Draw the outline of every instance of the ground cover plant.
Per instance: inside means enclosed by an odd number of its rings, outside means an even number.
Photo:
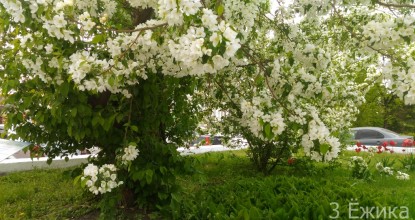
[[[340,219],[349,219],[350,208],[352,217],[364,217],[379,216],[385,219],[415,219],[415,196],[414,189],[415,179],[400,180],[393,176],[383,175],[376,170],[376,163],[385,159],[396,160],[392,167],[398,170],[404,165],[400,162],[411,155],[389,154],[376,154],[368,164],[369,170],[372,174],[371,179],[359,179],[352,176],[352,170],[349,166],[349,158],[355,156],[368,157],[368,153],[344,152],[340,157],[337,164],[323,165],[299,158],[288,160],[267,176],[257,172],[244,151],[221,152],[200,155],[188,156],[193,162],[195,170],[192,174],[187,173],[178,175],[179,191],[173,194],[169,204],[152,210],[137,210],[121,209],[117,211],[118,219],[285,219],[327,219],[331,216]],[[31,219],[80,218],[87,216],[91,219],[97,219],[100,213],[96,210],[98,206],[98,200],[91,200],[90,196],[82,195],[82,190],[78,185],[74,186],[72,179],[66,177],[63,170],[34,171],[15,173],[0,177],[0,187],[4,193],[0,195],[0,218],[5,219]],[[408,172],[412,178],[415,174],[413,170]],[[371,207],[371,215],[367,214]],[[408,214],[404,207],[408,207]],[[58,190],[63,187],[67,190]],[[381,213],[383,207],[386,211]],[[86,215],[90,210],[92,214]]]
[[[79,218],[98,207],[94,203],[94,199],[89,195],[85,194],[82,188],[73,185],[73,178],[68,175],[68,170],[61,169],[55,170],[37,170],[3,174],[0,178],[0,219],[4,220],[15,219],[58,219]]]
[[[352,208],[351,217],[357,217],[370,218],[372,214],[385,219],[394,219],[393,214],[387,212],[382,214],[376,211],[376,207],[380,208],[397,207],[395,213],[398,218],[407,216],[399,216],[399,208],[405,205],[408,209],[408,218],[415,218],[415,205],[414,180],[400,180],[392,176],[385,176],[378,172],[375,167],[377,162],[385,158],[393,159],[403,159],[409,156],[388,154],[376,155],[368,165],[369,170],[372,174],[371,179],[353,178],[353,171],[349,166],[349,157],[363,155],[355,152],[345,152],[340,158],[337,165],[324,165],[311,163],[307,161],[300,162],[300,158],[296,162],[288,161],[286,165],[278,167],[273,174],[266,176],[255,172],[248,168],[249,159],[241,153],[229,152],[231,153],[198,156],[202,173],[188,178],[181,179],[184,190],[172,200],[171,207],[173,215],[176,219],[327,219],[331,216],[340,219],[350,219],[350,203]],[[394,165],[394,169],[402,169],[403,165],[397,161]],[[370,214],[364,214],[373,207]],[[414,171],[409,171],[409,175],[414,175]]]

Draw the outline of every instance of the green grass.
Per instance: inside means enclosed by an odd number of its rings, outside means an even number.
[[[373,181],[368,181],[351,178],[351,172],[348,168],[348,158],[356,155],[368,157],[367,153],[344,152],[336,166],[331,166],[320,164],[305,166],[279,166],[271,175],[267,176],[257,172],[251,165],[244,152],[238,151],[236,152],[214,153],[206,155],[198,155],[198,174],[180,177],[180,181],[183,191],[178,195],[180,206],[173,205],[172,209],[176,212],[175,219],[204,219],[208,218],[227,219],[242,219],[257,211],[261,214],[253,214],[252,220],[261,215],[260,219],[292,219],[296,217],[300,219],[326,219],[334,213],[332,202],[339,203],[340,219],[348,219],[349,204],[354,198],[359,204],[355,208],[377,207],[385,209],[404,206],[408,207],[410,220],[415,218],[415,171],[407,172],[412,178],[407,181],[399,180],[392,176],[380,175],[375,168],[375,164],[383,158],[395,159],[394,170],[402,170],[402,165],[399,160],[406,156],[397,154],[374,154],[369,165],[371,169]],[[284,215],[278,212],[287,213],[292,212],[292,215]],[[359,217],[365,213],[355,212]],[[212,213],[217,213],[214,218]],[[291,198],[287,202],[285,198]]]
[[[55,170],[36,170],[24,172],[11,173],[0,177],[0,219],[4,220],[13,219],[63,219],[74,218],[85,215],[85,213],[89,212],[94,208],[94,204],[90,204],[91,197],[84,195],[82,189],[78,186],[74,186],[73,181],[70,176],[66,175],[65,170],[61,169]]]
[[[351,172],[348,168],[348,158],[356,155],[368,157],[367,153],[344,152],[341,156],[337,165],[312,164],[292,166],[279,166],[271,175],[265,176],[254,169],[244,151],[233,151],[190,156],[196,159],[196,172],[191,175],[184,174],[178,176],[178,181],[181,187],[181,191],[174,195],[171,205],[163,209],[160,213],[166,213],[164,219],[243,219],[250,216],[251,219],[326,219],[335,212],[331,203],[335,202],[339,204],[340,219],[348,219],[349,203],[356,199],[362,207],[378,206],[382,208],[407,206],[409,210],[409,219],[415,219],[415,171],[404,171],[412,177],[407,181],[399,180],[392,176],[381,176],[375,169],[375,164],[383,158],[396,159],[393,168],[397,170],[403,170],[400,161],[406,155],[394,154],[374,154],[370,163],[373,181],[358,180],[351,177]],[[77,219],[89,212],[96,209],[97,205],[91,196],[85,195],[78,185],[74,186],[73,181],[69,176],[64,174],[64,170],[36,170],[28,172],[11,173],[0,177],[0,219]]]

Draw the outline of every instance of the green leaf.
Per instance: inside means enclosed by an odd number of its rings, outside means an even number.
[[[162,165],[159,169],[161,174],[165,174],[167,172],[167,168],[163,166]]]
[[[63,97],[67,97],[69,92],[69,83],[62,83],[59,88],[60,88],[61,92],[61,94]]]
[[[82,175],[78,175],[80,176],[76,176],[74,179],[73,184],[76,185],[80,179]]]
[[[88,180],[89,179],[85,178],[81,181],[81,187],[84,188],[85,188],[86,184],[86,183]]]
[[[249,211],[249,218],[252,219],[261,219],[261,215],[259,211],[256,207],[251,207]]]
[[[145,173],[146,177],[146,180],[147,184],[151,184],[153,176],[153,171],[149,169],[147,170],[146,171],[146,175]]]
[[[72,126],[68,126],[67,128],[67,132],[69,136],[72,136]]]
[[[258,75],[254,78],[256,79],[254,80],[256,85],[259,86],[261,86],[262,85],[264,81],[264,77],[262,75]]]
[[[320,152],[323,156],[324,155],[329,151],[330,147],[330,145],[329,145],[325,143],[326,144],[321,144],[320,147]]]
[[[220,17],[223,13],[224,11],[224,6],[222,4],[218,6],[217,9],[217,13]]]
[[[108,82],[110,86],[114,86],[116,82],[116,80],[115,76],[111,76],[108,78]]]
[[[92,119],[92,125],[95,126],[97,125],[100,120],[101,119],[99,115],[95,115]]]
[[[108,120],[101,119],[101,123],[102,121],[103,123],[102,125],[105,131],[109,131],[112,126],[113,126],[116,115],[112,115],[108,118],[106,119]]]
[[[138,127],[134,125],[130,127],[132,131],[138,132]]]
[[[73,108],[72,110],[71,108],[71,113],[72,117],[76,117],[77,113],[77,108]]]
[[[105,36],[101,34],[97,34],[99,35],[95,35],[91,42],[91,43],[96,44],[104,41],[105,40]]]
[[[271,129],[271,127],[269,123],[265,123],[264,127],[265,137],[268,137],[266,138],[271,139],[273,135]]]
[[[172,193],[171,195],[173,200],[177,202],[181,202],[182,199],[181,199],[180,195],[176,194],[177,193]]]
[[[139,171],[141,172],[135,172],[132,174],[132,178],[134,181],[138,180],[142,180],[144,176],[145,172],[143,171]]]

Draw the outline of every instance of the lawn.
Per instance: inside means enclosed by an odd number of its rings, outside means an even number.
[[[82,194],[83,190],[78,186],[74,186],[73,181],[68,172],[63,169],[51,170],[36,170],[21,172],[11,173],[0,177],[0,220],[17,219],[54,219],[79,218],[96,209],[93,198],[86,194]]]
[[[404,171],[412,177],[408,180],[399,180],[394,176],[381,175],[375,168],[375,164],[380,161],[391,164],[395,170],[403,170],[402,159],[409,156],[395,154],[375,154],[370,160],[369,167],[371,175],[368,180],[357,179],[351,177],[351,171],[348,167],[350,157],[358,155],[367,158],[367,153],[344,152],[336,164],[324,165],[311,163],[307,161],[297,160],[291,165],[279,166],[271,175],[267,176],[257,172],[251,165],[244,151],[232,151],[202,154],[188,157],[195,161],[195,173],[179,175],[178,180],[182,190],[173,195],[171,204],[153,212],[150,216],[154,216],[158,219],[327,219],[331,217],[339,219],[360,218],[373,218],[394,219],[398,218],[415,219],[415,171]],[[65,170],[36,170],[28,172],[13,173],[0,177],[0,219],[88,219],[84,216],[89,212],[95,213],[89,219],[97,216],[96,211],[97,205],[94,199],[87,194],[83,194],[81,189],[78,185],[74,186],[72,180]],[[136,217],[142,215],[137,212]]]

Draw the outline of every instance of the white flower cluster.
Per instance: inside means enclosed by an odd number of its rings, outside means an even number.
[[[75,6],[82,11],[86,11],[93,17],[94,17],[98,16],[99,12],[98,11],[99,8],[97,7],[101,5],[97,4],[97,0],[83,0],[81,1],[75,1]]]
[[[126,67],[120,63],[115,64],[114,60],[102,60],[98,59],[97,54],[92,54],[86,51],[85,52],[72,54],[70,58],[70,63],[68,66],[68,72],[71,76],[73,81],[78,85],[79,90],[83,91],[86,90],[102,92],[108,90],[114,93],[122,92],[125,96],[129,96],[129,92],[124,89],[120,89],[118,84],[114,82],[112,86],[109,82],[109,78],[112,77],[110,74],[98,74],[102,71],[109,70],[114,64],[115,66],[113,72],[117,71],[115,75],[119,75],[128,74],[137,66],[133,65]],[[131,84],[137,83],[137,80],[132,80],[132,79],[128,82]]]
[[[412,42],[415,40],[415,34],[413,30],[413,25],[415,22],[415,17],[407,15],[400,17],[389,16],[385,17],[382,15],[381,21],[375,20],[369,21],[366,25],[362,27],[363,31],[362,33],[367,39],[367,44],[377,49],[388,49],[396,47],[400,47],[401,45],[405,44],[405,40]]]
[[[96,195],[105,193],[110,192],[115,188],[124,183],[122,181],[118,181],[117,177],[116,168],[113,164],[104,164],[103,166],[99,167],[93,164],[89,164],[84,168],[83,175],[80,180],[83,182],[85,181],[85,184],[88,188],[88,190]]]
[[[394,175],[394,172],[392,168],[390,167],[384,167],[382,163],[380,162],[378,162],[375,167],[377,167],[375,168],[379,171],[377,172],[383,173],[390,176]]]
[[[65,0],[61,1],[57,1],[55,6],[55,10],[59,10],[63,9],[68,6],[73,6],[74,4],[74,0]]]
[[[350,159],[349,163],[349,167],[353,169],[356,169],[357,175],[362,175],[368,169],[368,165],[364,159],[363,157],[357,156],[352,156]]]
[[[245,100],[241,100],[241,110],[243,114],[242,118],[239,120],[242,126],[246,127],[255,135],[259,138],[264,140],[268,138],[264,136],[263,127],[264,122],[270,124],[272,133],[276,136],[280,134],[285,130],[286,126],[284,122],[284,118],[282,114],[282,109],[278,108],[271,110],[273,106],[269,95],[267,96],[264,91],[263,95],[253,98],[252,103]],[[265,113],[264,108],[270,109]]]
[[[204,25],[214,31],[210,36],[206,35],[204,27],[190,27],[185,35],[179,36],[177,41],[172,40],[168,41],[168,47],[172,57],[176,62],[179,61],[181,67],[180,74],[176,74],[176,76],[190,75],[201,75],[207,73],[214,73],[221,70],[230,64],[229,59],[232,58],[240,47],[240,43],[238,38],[236,38],[237,34],[230,26],[223,21],[218,24],[211,10],[204,10],[204,14],[202,17],[202,21]],[[226,42],[226,48],[223,54],[214,54],[208,43],[212,43],[213,47],[219,46],[222,41]],[[205,56],[211,57],[212,63],[204,63],[202,59]]]
[[[139,150],[135,147],[137,146],[129,145],[128,147],[124,148],[124,155],[123,153],[121,160],[122,158],[122,163],[125,164],[129,162],[129,161],[133,161],[138,155],[139,154]]]
[[[330,132],[326,126],[320,121],[316,118],[318,120],[313,120],[309,122],[308,127],[308,133],[302,136],[302,141],[301,143],[305,153],[307,156],[311,156],[312,159],[318,161],[329,161],[337,157],[340,152],[340,143],[337,138],[330,135]],[[314,149],[315,147],[313,141],[319,141],[320,145],[327,144],[330,148],[323,156],[320,151]]]
[[[389,84],[389,86],[394,93],[399,97],[404,100],[405,104],[415,104],[415,85],[414,81],[415,75],[415,62],[411,54],[415,51],[415,48],[407,48],[407,54],[403,58],[406,67],[401,67],[403,66],[396,65],[390,61],[386,62],[383,69],[384,74],[385,78]]]
[[[32,60],[28,59],[23,59],[22,63],[25,67],[25,68],[30,71],[35,75],[33,76],[38,76],[42,81],[46,83],[52,80],[52,78],[43,71],[42,68],[43,60],[39,57],[33,62]]]
[[[409,174],[403,172],[397,171],[396,178],[400,180],[409,180],[410,178]]]
[[[259,4],[265,4],[267,0],[258,0],[246,2],[242,1],[230,0],[223,0],[225,6],[224,11],[224,16],[229,23],[238,30],[241,30],[242,35],[246,38],[251,31],[255,24],[255,20],[259,13]]]
[[[171,26],[184,24],[183,23],[183,21],[184,15],[188,15],[187,16],[196,14],[202,6],[202,4],[197,0],[183,0],[179,1],[173,0],[159,0],[158,13],[159,16]]]
[[[6,11],[10,13],[12,17],[14,22],[21,22],[21,23],[25,22],[26,19],[23,13],[24,13],[21,2],[20,1],[12,0],[0,0],[0,2],[4,7],[6,10]]]
[[[43,28],[47,30],[49,35],[58,39],[63,39],[68,41],[72,43],[74,43],[75,39],[74,38],[74,33],[72,30],[68,30],[67,27],[68,23],[65,18],[64,13],[65,12],[61,11],[59,12],[52,17],[54,18],[49,19],[46,17],[41,17],[41,18],[43,22]]]
[[[376,165],[376,168],[379,173],[388,175],[389,176],[393,176],[394,174],[394,170],[392,168],[388,167],[384,167],[382,163],[380,162],[379,161]],[[396,174],[396,178],[400,180],[409,180],[410,176],[406,173],[399,171],[397,171]]]
[[[133,7],[138,8],[146,8],[150,7],[151,8],[155,8],[157,7],[158,1],[156,0],[128,0],[129,4]]]
[[[91,20],[91,17],[89,13],[87,12],[85,12],[79,16],[78,19],[81,25],[81,28],[85,31],[89,31],[97,24]]]

